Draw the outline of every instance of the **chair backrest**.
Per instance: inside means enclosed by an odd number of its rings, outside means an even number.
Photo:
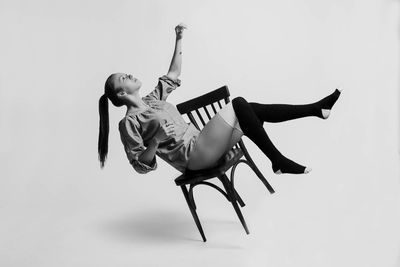
[[[229,95],[230,97],[229,88],[225,85],[221,87],[208,93],[202,95],[181,103],[176,106],[179,112],[186,115],[194,125],[197,129],[201,130],[212,117],[217,114],[219,110],[223,108],[223,106],[230,102]],[[237,144],[234,147],[239,148]]]

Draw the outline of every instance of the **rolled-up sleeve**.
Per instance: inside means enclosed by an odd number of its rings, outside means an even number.
[[[126,119],[122,120],[119,125],[119,129],[122,143],[123,143],[126,154],[130,163],[133,167],[135,171],[141,174],[144,174],[154,170],[157,168],[157,161],[155,155],[151,165],[147,165],[146,163],[139,161],[139,157],[146,148],[143,143],[143,140],[139,130],[139,124],[136,120],[131,117],[127,116]]]
[[[181,85],[181,80],[177,78],[173,79],[167,76],[168,75],[164,75],[158,78],[158,83],[153,91],[152,91],[144,98],[150,98],[159,100],[163,100],[165,101],[170,93],[174,90]]]

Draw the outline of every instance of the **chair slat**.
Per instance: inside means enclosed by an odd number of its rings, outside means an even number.
[[[221,110],[222,108],[222,106],[219,99],[217,102],[220,108]]]
[[[209,120],[211,120],[211,117],[206,106],[204,106],[203,109],[204,109]]]
[[[217,111],[214,105],[214,103],[211,103],[212,108],[214,112],[214,115],[217,114]]]
[[[195,111],[197,114],[200,120],[203,125],[204,127],[205,125],[205,123],[203,119],[201,114],[200,113],[198,109],[195,110]]]
[[[192,113],[190,112],[187,113],[187,114],[190,120],[195,126],[199,131],[200,129]]]

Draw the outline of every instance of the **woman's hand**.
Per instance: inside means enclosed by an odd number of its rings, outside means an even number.
[[[177,39],[181,39],[183,34],[183,30],[188,28],[187,27],[185,24],[181,23],[175,27],[176,37]]]
[[[172,123],[168,123],[165,119],[164,122],[165,123],[160,123],[160,126],[156,133],[154,137],[158,142],[162,141],[167,138],[171,136],[175,135],[175,131],[174,126]]]

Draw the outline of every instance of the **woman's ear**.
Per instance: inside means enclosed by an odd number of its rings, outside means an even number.
[[[118,97],[122,97],[126,95],[126,92],[123,90],[122,90],[117,93]]]

